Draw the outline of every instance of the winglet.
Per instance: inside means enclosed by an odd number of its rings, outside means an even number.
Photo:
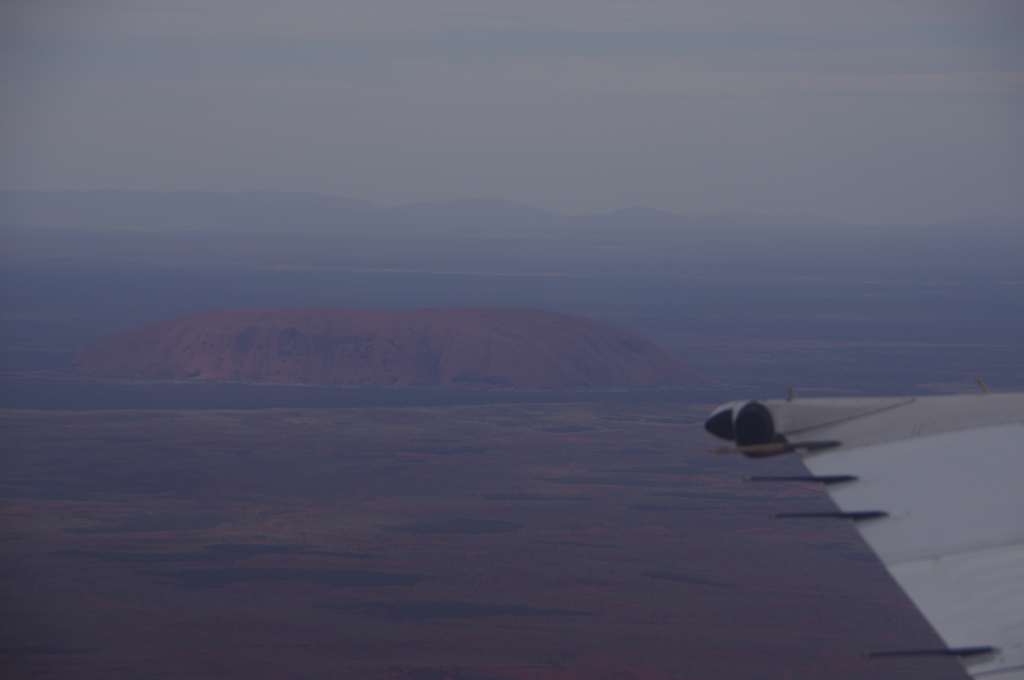
[[[983,381],[978,375],[974,375],[974,379],[982,390],[984,394],[989,394],[991,393],[989,389]]]
[[[787,393],[790,400],[794,400],[799,399],[799,397],[795,390],[791,387],[787,386],[785,389]]]

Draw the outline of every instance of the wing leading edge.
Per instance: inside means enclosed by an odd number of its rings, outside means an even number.
[[[764,457],[796,450],[816,481],[821,481],[841,512],[834,514],[854,520],[857,529],[947,645],[946,653],[957,654],[972,677],[997,680],[1024,679],[1024,401],[1024,394],[982,394],[939,397],[861,399],[801,399],[727,403],[713,412],[705,425],[711,433],[736,441],[739,450],[752,457]]]

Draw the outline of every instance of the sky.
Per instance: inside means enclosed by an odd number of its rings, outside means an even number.
[[[600,213],[639,205],[677,213],[809,214],[866,224],[920,223],[996,214],[1024,219],[1024,4],[1016,0],[515,0],[0,0],[0,189],[65,190],[114,189],[240,191],[306,191],[366,200],[384,206],[427,200],[500,198],[568,214]]]

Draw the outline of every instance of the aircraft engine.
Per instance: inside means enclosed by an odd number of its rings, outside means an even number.
[[[711,414],[705,423],[705,429],[711,434],[720,438],[735,441],[738,446],[752,446],[768,444],[780,441],[776,434],[776,430],[772,415],[768,408],[756,401],[734,402],[724,405]]]

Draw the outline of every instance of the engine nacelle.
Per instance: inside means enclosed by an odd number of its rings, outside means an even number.
[[[772,415],[768,408],[756,401],[739,401],[726,404],[715,410],[705,422],[705,429],[710,433],[720,438],[735,441],[737,446],[752,446],[786,441],[777,432]]]

